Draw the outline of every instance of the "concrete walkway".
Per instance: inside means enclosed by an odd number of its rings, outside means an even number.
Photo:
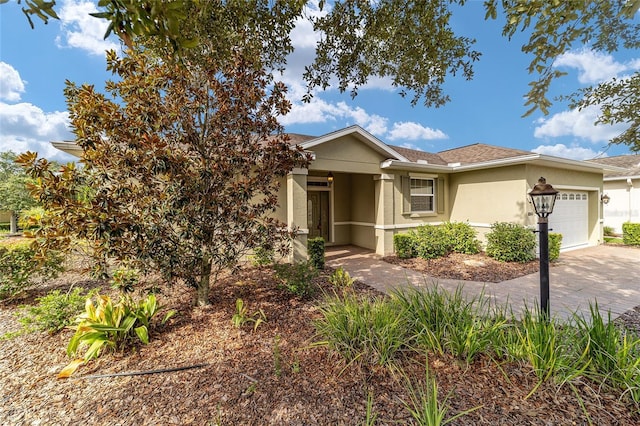
[[[606,318],[606,312],[610,310],[613,318],[640,304],[640,249],[602,245],[562,253],[558,262],[550,268],[550,304],[552,316],[562,319],[568,319],[573,311],[589,315],[589,303],[597,300],[600,310]],[[480,294],[482,290],[496,302],[501,304],[509,302],[515,313],[519,313],[525,303],[531,308],[539,304],[539,274],[536,273],[500,283],[487,283],[434,278],[425,274],[387,263],[371,252],[354,246],[328,247],[326,255],[328,265],[332,267],[343,266],[353,278],[361,281],[383,292],[388,292],[395,288],[410,285],[421,287],[437,285],[452,292],[462,283],[464,293],[470,296]]]

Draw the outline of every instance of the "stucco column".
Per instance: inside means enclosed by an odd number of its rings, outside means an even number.
[[[382,174],[374,176],[375,184],[375,229],[376,253],[380,255],[388,255],[393,253],[393,239],[394,231],[393,226],[395,222],[394,213],[394,174]]]
[[[288,261],[295,262],[307,260],[307,239],[308,235],[307,222],[307,180],[308,170],[301,168],[295,168],[287,176],[287,223],[290,229],[297,229],[297,235],[292,244],[292,249]]]

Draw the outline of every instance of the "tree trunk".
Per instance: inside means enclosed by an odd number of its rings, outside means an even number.
[[[201,267],[200,280],[197,287],[197,293],[196,306],[205,306],[210,305],[209,298],[210,281],[211,273],[211,259],[209,256],[205,256],[202,260]]]
[[[11,234],[15,234],[18,232],[17,223],[17,219],[18,215],[17,212],[13,211],[11,211],[10,222],[10,232]]]

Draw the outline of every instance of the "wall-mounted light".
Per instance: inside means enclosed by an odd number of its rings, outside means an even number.
[[[606,194],[602,194],[601,196],[601,200],[604,205],[608,204],[610,200],[610,197]]]
[[[327,181],[330,186],[332,184],[334,180],[334,176],[333,176],[332,172],[329,172],[327,176]]]

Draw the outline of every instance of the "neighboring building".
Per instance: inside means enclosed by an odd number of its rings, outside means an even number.
[[[604,165],[619,167],[624,170],[616,171],[605,171],[604,176],[604,192],[609,198],[608,204],[604,205],[604,225],[612,227],[616,233],[622,233],[622,224],[626,222],[640,223],[640,155],[621,155],[623,156],[608,157],[591,160],[593,162]]]
[[[537,220],[527,194],[542,176],[560,192],[554,212],[550,217],[550,229],[563,234],[563,249],[599,244],[602,240],[602,216],[601,199],[604,171],[622,171],[612,166],[548,156],[525,151],[482,144],[476,144],[440,152],[436,154],[387,145],[360,127],[353,126],[318,137],[292,135],[292,141],[314,155],[309,169],[294,169],[282,184],[276,216],[290,226],[299,228],[299,234],[294,242],[293,259],[305,259],[307,238],[321,236],[330,245],[351,244],[370,249],[381,255],[393,254],[393,235],[427,223],[440,224],[446,221],[469,222],[479,233],[481,240],[494,222],[514,222],[533,227]],[[74,143],[58,143],[54,146],[73,154]]]

